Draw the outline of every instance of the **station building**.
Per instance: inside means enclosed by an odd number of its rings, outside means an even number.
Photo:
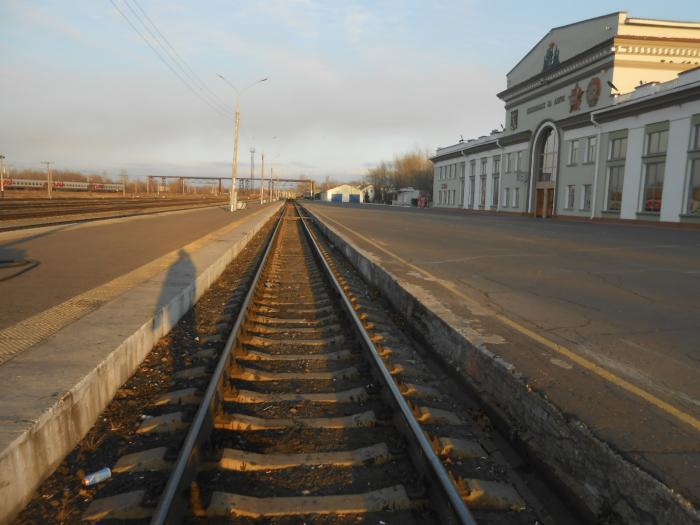
[[[438,149],[434,157],[433,206],[448,207],[532,214],[541,217],[564,215],[592,219],[601,218],[700,223],[700,23],[631,18],[623,11],[552,29],[507,75],[507,88],[497,95],[505,104],[505,126],[484,136]]]
[[[364,203],[364,193],[361,189],[351,185],[343,184],[334,188],[330,188],[317,194],[316,198],[322,201],[337,203]]]

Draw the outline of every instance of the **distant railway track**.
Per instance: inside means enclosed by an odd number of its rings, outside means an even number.
[[[116,420],[108,408],[103,431],[90,434],[86,448],[93,449],[93,442],[110,442],[110,427],[133,428],[122,436],[129,450],[112,465],[113,479],[91,490],[87,508],[76,498],[78,509],[68,510],[91,522],[187,523],[426,524],[515,524],[552,523],[550,517],[483,431],[483,415],[461,405],[442,387],[446,379],[427,365],[413,344],[411,335],[399,327],[390,311],[374,298],[357,272],[329,246],[294,205],[287,204],[266,235],[233,273],[224,275],[230,296],[203,297],[207,316],[176,329],[170,352],[181,364],[163,376],[164,358],[156,357],[152,373],[138,372],[115,402]],[[167,385],[142,406],[137,385]],[[74,483],[75,475],[62,481],[61,474],[52,482],[55,488]],[[128,410],[135,422],[120,422],[128,406],[139,406]],[[20,523],[32,523],[38,514],[27,514]],[[37,502],[33,512],[42,512],[43,502]],[[77,464],[59,469],[86,468]],[[196,324],[211,327],[198,332]],[[110,456],[108,449],[95,455]]]
[[[100,199],[57,199],[50,201],[41,201],[25,200],[17,201],[9,199],[4,201],[0,201],[0,220],[13,220],[37,218],[56,217],[71,215],[84,215],[93,213],[127,211],[151,208],[183,207],[199,205],[212,205],[225,202],[223,199],[127,199],[104,198]]]

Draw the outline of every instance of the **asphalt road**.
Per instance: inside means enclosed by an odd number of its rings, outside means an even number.
[[[11,268],[0,268],[0,329],[5,328],[105,283],[229,224],[234,216],[224,206],[86,223],[0,233],[0,260],[30,260],[39,264],[14,278],[18,270]],[[258,206],[253,205],[236,213],[234,217],[239,218],[255,211]]]
[[[379,263],[466,323],[464,327],[485,340],[489,349],[509,361],[558,406],[588,424],[592,431],[634,462],[698,504],[700,494],[700,231],[668,228],[470,214],[459,210],[424,210],[379,206],[327,205],[315,203],[308,206],[338,232],[369,253]],[[479,304],[575,353],[593,366],[582,366],[479,310]],[[623,382],[639,389],[639,393],[620,387]],[[595,372],[598,365],[605,373]]]

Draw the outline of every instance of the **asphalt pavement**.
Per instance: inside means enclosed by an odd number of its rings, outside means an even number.
[[[164,213],[68,225],[54,226],[0,233],[0,261],[30,261],[30,269],[21,273],[22,267],[0,267],[0,329],[10,326],[136,269],[145,264],[229,224],[233,221],[254,212],[259,207],[253,205],[232,215],[226,206]]]

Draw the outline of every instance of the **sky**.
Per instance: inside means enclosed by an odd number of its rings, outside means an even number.
[[[637,17],[700,21],[699,0],[673,1],[630,0],[627,5],[596,0],[586,2],[402,0],[364,2],[312,0],[191,0],[1,0],[0,7],[0,150],[10,167],[41,169],[40,161],[55,161],[55,168],[118,174],[125,169],[132,178],[150,174],[230,177],[236,92],[216,75],[222,75],[240,90],[239,174],[250,174],[250,147],[256,148],[256,171],[260,166],[260,153],[265,152],[267,177],[271,166],[277,176],[358,181],[369,168],[400,153],[418,149],[429,151],[500,128],[505,114],[496,93],[505,88],[505,75],[550,28],[622,9]],[[125,15],[163,55],[136,15],[157,35],[164,34],[163,46],[181,59],[187,74],[172,66],[190,87],[173,73],[122,16]]]

